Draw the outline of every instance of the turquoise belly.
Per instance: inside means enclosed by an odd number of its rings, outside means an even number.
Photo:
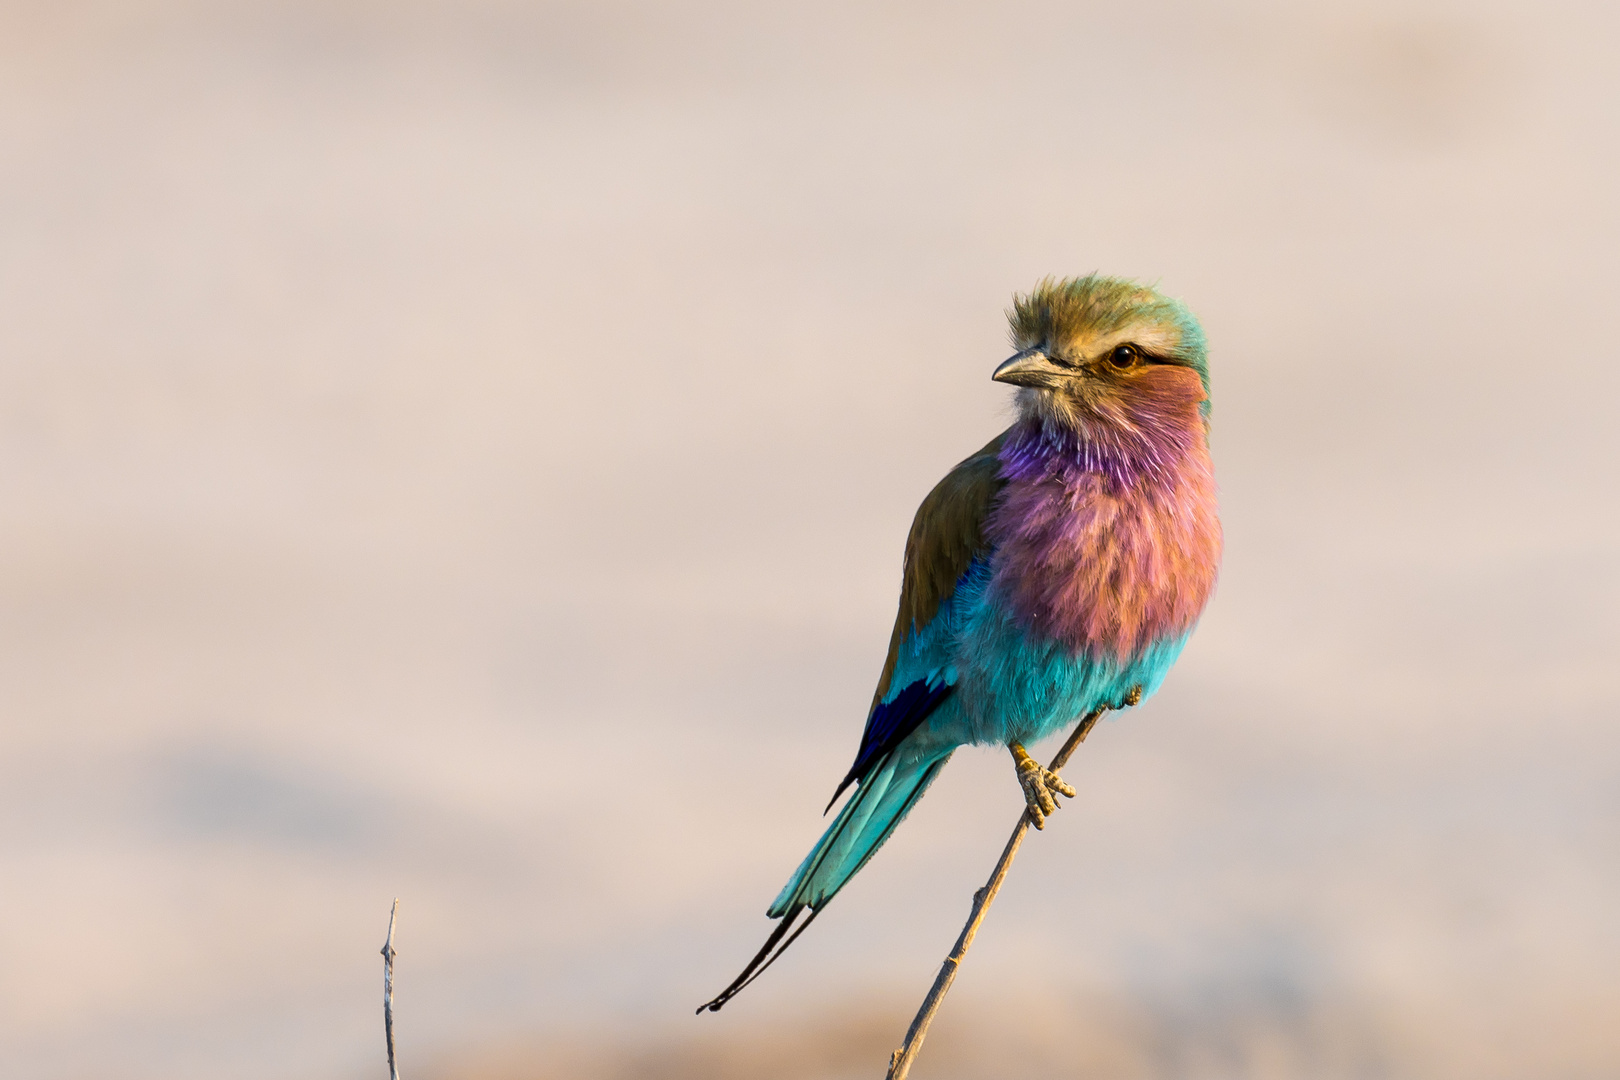
[[[1181,652],[1191,631],[1149,646],[1138,655],[1123,660],[1072,653],[1068,646],[1042,634],[1039,627],[1024,627],[992,596],[987,565],[977,561],[933,620],[904,641],[886,700],[916,681],[952,683],[957,689],[927,721],[921,734],[928,745],[1032,743],[1059,732],[1095,708],[1120,704],[1139,686],[1144,700],[1158,689]]]
[[[940,717],[958,727],[962,741],[986,744],[1031,743],[1057,733],[1097,707],[1121,705],[1138,685],[1144,699],[1156,692],[1185,645],[1188,634],[1150,645],[1139,655],[1122,660],[1071,653],[1067,646],[1042,635],[1038,628],[1023,628],[991,599],[985,598],[961,627],[955,643],[957,688],[954,698],[956,717]]]

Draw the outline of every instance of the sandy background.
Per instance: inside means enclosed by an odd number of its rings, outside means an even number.
[[[1068,772],[1081,798],[1025,850],[917,1069],[917,1077],[1608,1079],[1620,1075],[1620,605],[1616,297],[1620,292],[1620,18],[1609,4],[1230,5],[962,4],[70,3],[0,6],[0,1075],[37,1080],[382,1077],[378,951],[391,898],[403,897],[398,1015],[407,1078],[878,1076],[1019,810],[1002,755],[962,753],[894,841],[775,970],[719,1016],[691,1017],[763,939],[763,909],[820,829],[819,809],[853,752],[892,618],[904,528],[932,481],[1007,422],[1003,306],[1042,275],[1103,271],[1157,279],[1203,314],[1213,347],[1215,448],[1229,549],[1218,596],[1167,689],[1143,711],[1099,728]]]

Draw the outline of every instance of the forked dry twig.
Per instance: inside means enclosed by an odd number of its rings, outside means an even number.
[[[384,961],[384,1014],[386,1046],[390,1080],[398,1080],[399,1076],[396,1061],[393,1027],[393,963],[396,953],[393,944],[399,899],[393,900],[386,939],[381,951]]]
[[[905,1080],[933,1019],[956,976],[959,966],[997,894],[1032,820],[1027,808],[1022,814],[987,884],[975,893],[969,919],[951,951],[946,958],[935,981],[907,1032],[903,1046],[892,1054],[886,1080]],[[1082,719],[1048,767],[1053,773],[1061,770],[1106,709],[1098,708]]]

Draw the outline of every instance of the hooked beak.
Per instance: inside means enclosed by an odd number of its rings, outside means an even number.
[[[1015,354],[997,367],[992,376],[993,380],[1020,386],[1041,387],[1054,387],[1074,373],[1070,370],[1053,363],[1040,348],[1032,348]]]

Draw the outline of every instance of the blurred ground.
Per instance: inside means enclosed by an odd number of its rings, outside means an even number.
[[[759,945],[764,907],[819,830],[818,811],[853,750],[889,629],[909,514],[937,476],[1006,423],[1003,306],[1042,275],[1103,271],[1156,279],[1203,315],[1213,344],[1215,445],[1229,549],[1218,597],[1166,690],[1138,713],[1099,727],[1068,772],[1081,798],[1025,850],[932,1035],[917,1076],[1593,1078],[1620,1076],[1620,769],[1614,304],[1618,286],[1616,12],[1601,4],[847,5],[173,2],[0,4],[0,1075],[51,1080],[381,1076],[377,958],[391,898],[402,897],[398,1015],[407,1077],[876,1076],[1017,815],[1019,793],[1000,755],[961,753],[904,829],[781,964],[720,1016],[691,1017]]]

